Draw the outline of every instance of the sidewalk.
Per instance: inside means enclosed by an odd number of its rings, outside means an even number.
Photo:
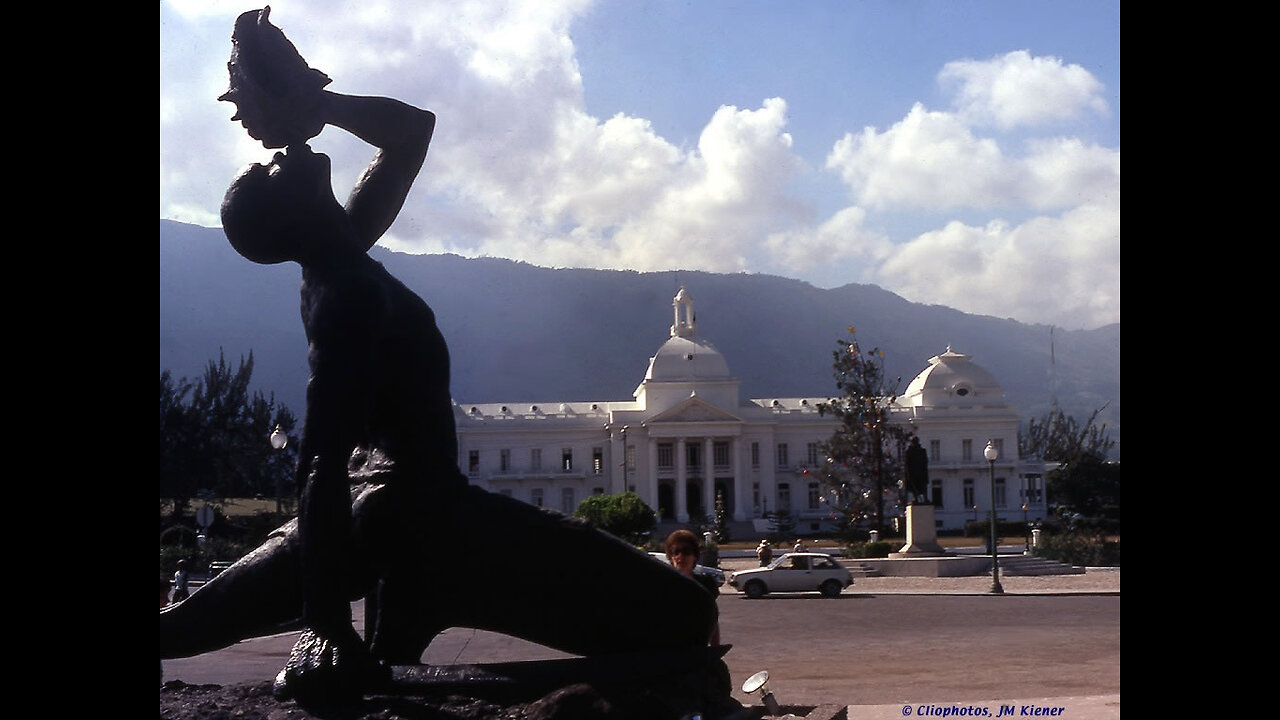
[[[1097,594],[1118,595],[1120,591],[1120,567],[1110,568],[1087,568],[1084,574],[1024,576],[1001,574],[1001,584],[1006,594]],[[887,594],[989,594],[992,577],[988,574],[959,577],[897,577],[883,576],[871,577],[855,576],[855,582],[844,593]],[[720,568],[727,574],[760,566],[755,558],[722,558]],[[721,589],[722,594],[737,592],[726,583]]]

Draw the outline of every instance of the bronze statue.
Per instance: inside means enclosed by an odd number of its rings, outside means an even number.
[[[906,472],[905,477],[908,496],[908,504],[925,503],[930,502],[929,497],[928,455],[919,442],[918,436],[913,435],[906,451]]]
[[[236,20],[227,94],[248,134],[277,152],[269,165],[252,164],[233,181],[221,206],[225,235],[239,254],[256,263],[298,262],[302,268],[301,313],[308,340],[309,381],[297,472],[300,516],[183,602],[161,612],[161,657],[181,657],[217,649],[301,617],[305,630],[276,681],[276,694],[314,703],[346,702],[388,681],[388,665],[417,663],[434,635],[454,625],[494,630],[581,655],[703,648],[716,617],[715,603],[699,586],[619,540],[573,520],[469,486],[460,470],[449,380],[449,352],[429,306],[366,254],[395,219],[426,156],[436,120],[433,114],[393,99],[344,95],[325,89],[331,79],[308,65],[264,10],[244,13]],[[329,159],[306,145],[327,125],[345,129],[378,149],[344,206],[331,190]],[[367,641],[352,629],[350,602],[365,597]],[[539,550],[557,559],[572,557],[576,568],[549,567],[534,554]]]

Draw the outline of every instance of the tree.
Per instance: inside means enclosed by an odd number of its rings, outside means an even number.
[[[594,495],[583,500],[575,510],[573,516],[582,519],[599,529],[634,543],[644,534],[652,531],[656,524],[656,513],[635,492],[628,492],[618,495]]]
[[[729,529],[727,511],[723,492],[717,488],[715,497],[714,534],[716,542],[721,543],[728,543],[732,537]]]
[[[194,383],[184,378],[175,381],[167,369],[160,374],[160,496],[174,500],[174,514],[180,515],[193,497],[203,490],[220,497],[251,496],[262,494],[281,494],[286,484],[292,484],[293,469],[296,465],[296,443],[291,443],[279,451],[272,449],[267,438],[277,425],[287,434],[294,430],[296,418],[288,408],[259,391],[249,394],[253,365],[252,351],[233,371],[220,351],[219,360],[209,362],[201,379]]]
[[[1027,431],[1019,434],[1018,440],[1020,453],[1025,457],[1037,457],[1047,461],[1062,461],[1081,454],[1094,455],[1104,460],[1115,444],[1106,431],[1105,423],[1099,426],[1095,422],[1107,404],[1093,411],[1085,423],[1081,424],[1073,417],[1067,416],[1055,402],[1042,418],[1029,420]]]
[[[1118,520],[1120,499],[1120,479],[1119,464],[1106,462],[1107,455],[1115,444],[1107,432],[1105,424],[1097,425],[1097,418],[1106,405],[1094,410],[1084,424],[1066,415],[1055,403],[1041,419],[1030,419],[1026,433],[1019,433],[1019,450],[1024,455],[1058,463],[1058,467],[1046,474],[1046,486],[1049,496],[1063,513],[1077,513],[1090,518],[1108,516]]]
[[[889,410],[896,398],[898,379],[891,387],[886,385],[883,370],[883,352],[877,347],[866,353],[861,349],[854,326],[848,326],[848,339],[837,340],[837,348],[833,353],[833,373],[840,396],[818,406],[819,414],[835,416],[841,423],[824,448],[827,458],[824,466],[816,471],[827,488],[829,502],[848,532],[861,520],[871,519],[875,528],[883,532],[885,493],[896,494],[896,487],[886,487],[886,477],[898,478],[901,459],[894,451],[898,446],[903,430],[889,422]]]

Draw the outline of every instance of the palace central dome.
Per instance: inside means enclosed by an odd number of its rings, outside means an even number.
[[[696,336],[696,315],[693,311],[692,299],[682,286],[673,300],[673,322],[670,332],[671,336],[651,359],[645,378],[645,382],[682,382],[732,379],[727,363],[721,353],[708,343],[698,340]]]

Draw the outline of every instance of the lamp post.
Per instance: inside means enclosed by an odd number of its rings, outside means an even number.
[[[999,579],[998,549],[997,545],[998,539],[996,525],[997,525],[995,503],[995,477],[994,466],[999,454],[991,439],[984,450],[984,456],[990,464],[990,496],[991,506],[990,513],[992,568],[992,584],[989,593],[1000,594],[1004,592]]]
[[[1028,518],[1028,506],[1025,501],[1022,506],[1022,510],[1024,514],[1024,554],[1029,554],[1030,549],[1029,538],[1030,525]]]
[[[623,470],[623,481],[620,495],[625,494],[628,490],[628,455],[627,434],[629,430],[629,425],[624,425],[621,429],[621,434],[623,453],[622,451],[623,458],[622,462]]]
[[[278,451],[283,449],[287,444],[288,439],[286,434],[282,429],[278,423],[269,436],[269,441],[272,448]],[[281,474],[276,472],[276,511],[278,515],[283,514],[282,503],[282,490],[283,478]]]

